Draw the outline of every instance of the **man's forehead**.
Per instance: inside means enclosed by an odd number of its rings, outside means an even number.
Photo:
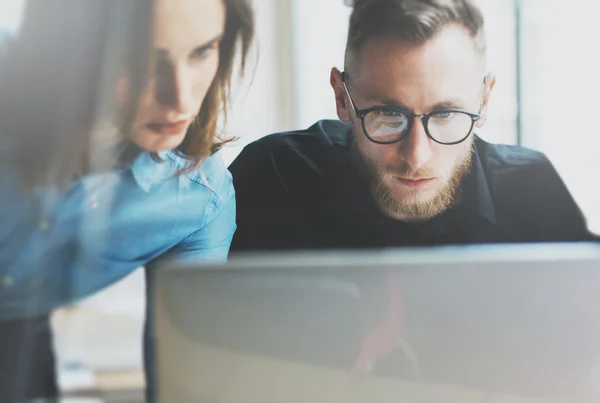
[[[373,67],[386,66],[392,64],[395,69],[403,69],[403,74],[410,74],[424,70],[429,70],[433,73],[442,69],[453,69],[457,71],[470,68],[485,68],[485,55],[477,48],[476,41],[464,27],[453,24],[443,28],[430,39],[422,43],[412,43],[391,35],[373,37],[366,40],[356,54],[350,51],[348,56],[350,71],[358,73],[361,69],[373,70]]]
[[[413,102],[418,104],[454,100],[468,102],[472,102],[473,94],[481,87],[485,73],[485,63],[469,42],[471,38],[466,34],[462,37],[450,33],[449,38],[436,38],[422,45],[408,44],[393,38],[378,38],[365,42],[357,64],[350,74],[351,85],[360,93],[361,97],[381,102],[385,99],[393,99],[405,103]]]

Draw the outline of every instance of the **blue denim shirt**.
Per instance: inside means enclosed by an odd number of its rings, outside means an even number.
[[[52,185],[31,193],[21,192],[14,175],[8,175],[6,169],[0,170],[0,289],[0,321],[46,314],[58,307],[71,303],[113,284],[141,266],[150,268],[162,258],[171,257],[178,259],[222,260],[226,258],[235,228],[235,198],[231,176],[218,153],[209,158],[194,172],[177,175],[187,162],[172,152],[163,152],[159,161],[147,153],[141,154],[129,167],[111,173],[91,175],[60,191]]]

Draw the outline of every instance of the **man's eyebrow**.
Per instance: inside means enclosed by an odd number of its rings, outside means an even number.
[[[446,101],[438,102],[430,108],[433,112],[433,110],[448,109],[464,109],[464,102],[463,102],[459,100],[448,100]]]
[[[409,107],[403,103],[398,100],[389,98],[382,98],[371,96],[365,97],[365,101],[372,104],[372,107],[381,106],[400,109],[415,112]],[[464,102],[457,99],[452,100],[448,100],[439,102],[435,104],[428,108],[427,112],[446,109],[464,109]]]
[[[411,110],[408,106],[397,100],[389,98],[381,98],[372,96],[368,96],[364,98],[366,102],[372,104],[372,107],[381,106],[400,109],[406,110],[410,111]]]

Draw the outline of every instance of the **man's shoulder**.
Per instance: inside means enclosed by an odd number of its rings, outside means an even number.
[[[478,156],[488,181],[492,193],[502,193],[502,197],[508,192],[520,192],[522,196],[537,192],[545,193],[544,187],[550,185],[555,189],[566,190],[561,178],[551,162],[544,153],[523,146],[490,143],[478,138],[476,144]]]
[[[290,249],[316,244],[313,239],[323,234],[313,234],[314,219],[320,216],[321,210],[328,201],[327,195],[335,183],[336,173],[340,171],[341,164],[348,159],[348,152],[352,139],[352,127],[338,121],[322,120],[305,130],[277,133],[269,135],[248,145],[233,162],[229,168],[233,176],[237,203],[237,221],[238,227],[231,250]],[[305,234],[312,234],[308,239]]]
[[[348,152],[352,137],[352,130],[350,126],[338,121],[323,120],[316,123],[306,130],[285,132],[269,135],[248,145],[232,163],[229,168],[232,174],[238,203],[238,217],[242,217],[247,212],[283,210],[292,206],[313,206],[332,183],[332,176],[348,158]]]
[[[310,180],[313,185],[328,172],[338,155],[347,155],[351,140],[351,126],[338,121],[323,120],[316,123],[306,130],[282,132],[268,135],[246,146],[229,167],[237,189],[243,190],[246,185],[252,186],[254,193],[260,185],[268,193],[275,192],[279,189],[290,189],[294,187],[298,188]]]
[[[479,139],[476,144],[479,157],[487,179],[497,216],[502,227],[510,227],[526,239],[553,241],[565,241],[582,240],[586,230],[585,220],[578,206],[558,172],[544,153],[519,146],[492,144]]]
[[[508,199],[525,203],[559,193],[561,197],[571,198],[560,176],[547,156],[542,152],[516,145],[496,144],[490,143],[478,138],[476,142],[477,152],[491,191],[494,198],[503,200]]]
[[[305,130],[300,130],[281,132],[268,135],[252,143],[244,149],[240,155],[251,153],[259,153],[266,154],[284,152],[287,150],[296,150],[307,154],[314,153],[333,148],[343,148],[348,146],[350,142],[351,126],[338,121],[330,120],[320,120]]]
[[[551,168],[552,165],[544,153],[525,147],[514,145],[490,143],[480,138],[476,138],[476,144],[477,152],[482,163],[486,169],[498,172],[509,176],[518,175],[525,171],[533,169],[547,168]]]

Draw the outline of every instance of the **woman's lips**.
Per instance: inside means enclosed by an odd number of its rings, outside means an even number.
[[[155,122],[147,124],[146,127],[150,130],[156,133],[163,135],[176,135],[180,134],[185,131],[189,124],[189,120],[181,120],[179,121],[175,121]]]

